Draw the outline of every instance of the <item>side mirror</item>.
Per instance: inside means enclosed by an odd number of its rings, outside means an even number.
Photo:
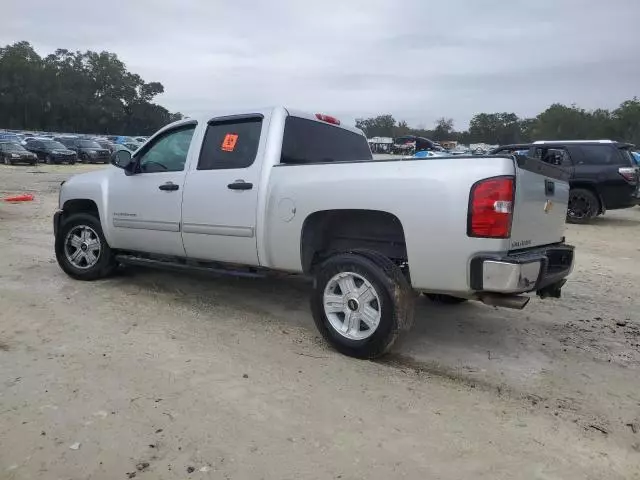
[[[132,162],[132,156],[130,152],[126,150],[119,150],[113,154],[111,160],[111,164],[119,168],[126,169],[129,167]]]

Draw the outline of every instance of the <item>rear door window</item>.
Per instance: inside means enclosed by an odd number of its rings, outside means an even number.
[[[341,162],[359,160],[372,160],[372,155],[367,140],[364,136],[336,126],[298,117],[288,116],[285,122],[284,136],[281,157],[281,164],[307,164],[333,162]]]
[[[612,145],[598,144],[594,144],[592,145],[580,145],[580,148],[583,154],[582,157],[581,164],[592,165],[610,165],[619,164],[620,160],[615,149]]]
[[[560,147],[533,147],[533,152],[529,152],[533,157],[546,163],[557,166],[568,167],[573,164],[571,156],[567,149]]]
[[[255,161],[259,145],[263,120],[262,117],[250,117],[252,118],[235,119],[227,121],[213,121],[208,124],[203,143],[197,168],[199,170],[232,169],[246,168],[252,165]]]

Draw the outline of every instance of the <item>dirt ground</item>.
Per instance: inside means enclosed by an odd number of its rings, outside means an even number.
[[[443,307],[419,298],[415,326],[389,357],[377,362],[357,361],[332,352],[319,337],[308,312],[307,285],[300,280],[244,279],[182,275],[134,268],[106,281],[83,283],[66,278],[54,261],[51,219],[60,181],[74,173],[97,167],[80,166],[0,167],[0,198],[9,193],[34,192],[35,202],[0,206],[0,479],[396,479],[639,479],[640,471],[640,208],[609,213],[589,226],[570,226],[566,238],[577,247],[577,266],[560,300],[533,300],[523,312],[495,309],[476,303]]]

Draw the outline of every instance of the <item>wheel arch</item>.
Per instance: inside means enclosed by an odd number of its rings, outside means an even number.
[[[77,213],[88,213],[94,215],[101,221],[101,217],[97,203],[91,199],[72,199],[65,201],[62,207],[63,213],[65,217]]]
[[[300,247],[302,269],[306,273],[311,272],[316,265],[333,253],[357,250],[367,250],[376,251],[399,264],[407,261],[407,254],[404,228],[399,218],[395,215],[386,211],[361,209],[319,210],[307,216],[303,222]]]

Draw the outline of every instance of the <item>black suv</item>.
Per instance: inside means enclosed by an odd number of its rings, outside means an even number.
[[[570,191],[567,221],[571,223],[587,223],[593,218],[610,210],[626,208],[640,204],[639,184],[640,174],[632,154],[633,145],[609,140],[599,140],[595,141],[581,140],[579,141],[539,141],[529,144],[505,145],[492,150],[491,154],[508,154],[532,157],[563,168],[569,172]]]
[[[62,144],[67,148],[76,152],[80,162],[89,163],[108,163],[110,160],[110,156],[111,152],[106,148],[101,147],[96,141],[77,137],[63,137],[55,137],[54,140]]]
[[[25,148],[30,151],[36,154],[39,160],[44,161],[48,164],[57,164],[65,162],[69,164],[76,164],[77,154],[73,151],[68,149],[60,143],[52,140],[38,139],[28,141]]]

